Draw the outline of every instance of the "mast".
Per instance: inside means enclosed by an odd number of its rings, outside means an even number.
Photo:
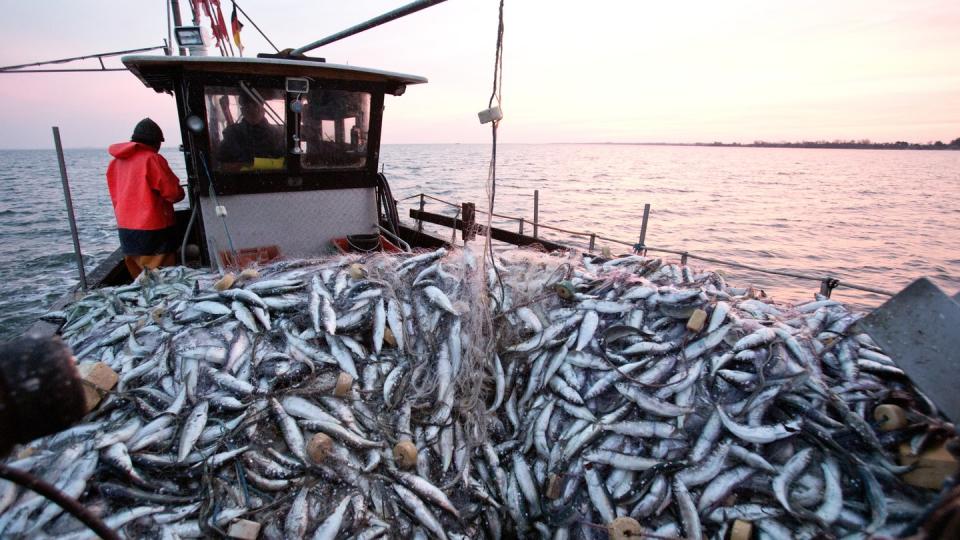
[[[180,14],[179,0],[170,0],[170,4],[173,16],[174,27],[178,27],[182,26],[181,13]],[[181,47],[179,49],[179,56],[185,56],[186,52],[185,48]]]

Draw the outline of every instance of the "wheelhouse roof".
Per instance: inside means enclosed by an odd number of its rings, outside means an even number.
[[[304,77],[313,77],[318,79],[359,81],[386,84],[389,93],[405,85],[426,83],[427,79],[423,77],[374,69],[328,63],[319,61],[270,58],[253,58],[202,56],[187,57],[180,56],[136,55],[122,57],[123,64],[148,87],[158,92],[169,92],[173,90],[174,79],[182,73],[239,74]]]

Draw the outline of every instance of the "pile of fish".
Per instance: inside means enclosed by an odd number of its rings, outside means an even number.
[[[485,261],[467,251],[440,250],[414,255],[376,255],[281,261],[230,277],[180,267],[145,273],[131,285],[95,291],[46,318],[62,322],[61,332],[81,362],[104,362],[120,374],[117,386],[80,425],[22,448],[10,465],[33,472],[75,497],[128,537],[183,538],[221,536],[243,520],[259,523],[261,538],[606,538],[615,522],[618,533],[667,538],[724,537],[735,520],[750,521],[766,538],[897,535],[909,528],[933,495],[903,483],[891,449],[906,441],[918,452],[945,426],[936,410],[867,336],[854,330],[858,316],[829,298],[795,306],[774,305],[756,290],[730,287],[721,275],[638,255],[607,260],[515,252]],[[40,497],[4,482],[0,484],[0,537],[94,538],[74,517]],[[873,408],[884,402],[906,407],[912,421],[907,428],[882,433],[873,422]]]

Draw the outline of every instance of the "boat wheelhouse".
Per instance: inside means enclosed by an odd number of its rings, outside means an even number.
[[[346,240],[376,242],[383,237],[387,245],[404,244],[386,178],[378,172],[385,95],[402,96],[407,86],[427,82],[423,77],[327,63],[320,59],[149,56],[125,56],[122,61],[148,88],[175,96],[187,171],[189,209],[178,211],[178,231],[182,236],[182,261],[223,268],[270,260],[279,257],[310,257],[322,255]]]

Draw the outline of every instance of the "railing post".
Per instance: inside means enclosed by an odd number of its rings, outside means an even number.
[[[681,264],[683,265],[687,265],[688,261],[688,254],[689,253],[685,252],[681,255]]]
[[[644,211],[642,220],[641,229],[638,245],[640,246],[641,250],[645,248],[645,240],[650,210],[650,204],[646,203],[644,206]]]
[[[596,235],[595,233],[591,233],[590,238],[588,251],[592,253],[595,247]]]
[[[475,204],[471,202],[462,202],[462,221],[463,225],[462,234],[462,238],[465,243],[475,238],[476,229],[475,222]]]
[[[525,221],[523,217],[519,218],[519,234],[522,235],[524,234],[524,225]]]
[[[451,246],[456,246],[456,232],[458,231],[456,222],[460,219],[463,211],[463,205],[456,207],[456,213],[453,219],[453,223],[451,226],[451,238],[449,244]]]
[[[832,290],[834,290],[839,284],[839,280],[828,276],[821,281],[820,294],[827,298],[831,297]]]
[[[421,192],[420,197],[419,209],[421,213],[424,212],[425,206],[425,195]],[[423,223],[422,219],[417,219],[417,232],[422,234],[423,227]]]
[[[80,246],[72,201],[63,151],[58,127],[54,126],[52,129],[59,165],[66,207],[79,275],[79,279],[82,290],[87,290],[87,284]]]
[[[534,190],[534,199],[533,222],[533,237],[538,238],[539,211],[539,190]]]

